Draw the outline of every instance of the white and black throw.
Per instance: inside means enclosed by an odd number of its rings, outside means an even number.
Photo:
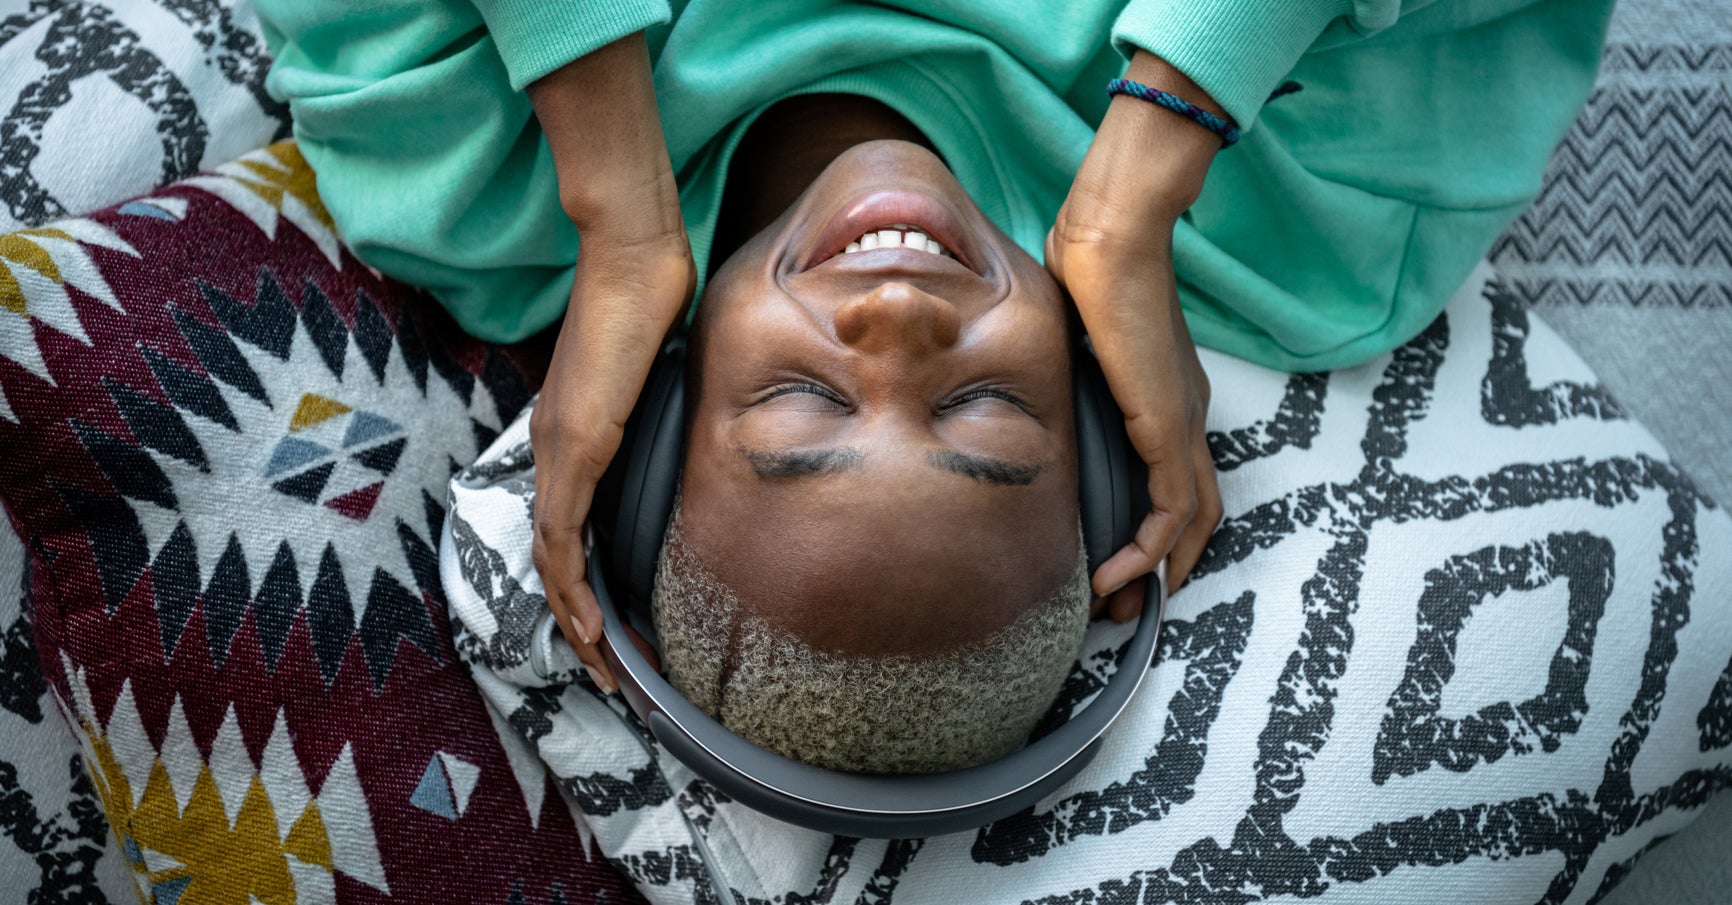
[[[598,695],[551,623],[530,557],[534,475],[525,414],[452,487],[450,535],[440,557],[460,654],[520,745],[548,764],[602,851],[654,902],[1036,903],[1473,901],[1481,903],[1588,902],[1616,881],[1646,847],[1679,829],[1732,772],[1732,519],[1698,491],[1553,332],[1527,314],[1483,266],[1430,328],[1403,347],[1363,366],[1326,375],[1284,375],[1205,351],[1215,396],[1208,424],[1227,515],[1187,586],[1172,598],[1152,674],[1092,766],[1037,806],[975,831],[925,839],[864,841],[793,828],[729,800],[660,748],[618,699]],[[1096,622],[1055,709],[1056,719],[1086,702],[1114,668],[1130,627]]]
[[[0,233],[90,211],[209,169],[289,134],[288,107],[267,95],[264,84],[271,60],[249,0],[0,0]]]

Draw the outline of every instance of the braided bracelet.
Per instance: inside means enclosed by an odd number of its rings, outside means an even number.
[[[1108,95],[1128,95],[1155,104],[1189,119],[1217,135],[1221,139],[1223,149],[1231,146],[1239,140],[1240,130],[1227,120],[1180,98],[1173,94],[1122,78],[1114,78],[1107,83]]]

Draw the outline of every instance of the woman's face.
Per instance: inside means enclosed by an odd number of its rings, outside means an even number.
[[[1069,577],[1078,557],[1077,492],[1069,346],[1064,302],[1050,275],[987,220],[936,155],[907,142],[879,141],[856,146],[834,161],[790,208],[731,257],[706,288],[693,345],[697,382],[682,493],[684,535],[710,570],[760,616],[823,649],[855,655],[938,652],[1001,629]]]

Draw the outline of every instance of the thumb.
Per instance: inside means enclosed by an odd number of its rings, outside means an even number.
[[[1055,239],[1055,227],[1049,228],[1046,234],[1044,244],[1044,261],[1046,267],[1061,287],[1065,285],[1061,255]]]

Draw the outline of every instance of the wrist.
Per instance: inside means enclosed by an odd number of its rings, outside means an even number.
[[[1227,112],[1201,87],[1176,67],[1156,55],[1145,50],[1137,50],[1122,77],[1156,88],[1176,94],[1185,100],[1224,118],[1231,119]]]
[[[591,180],[583,191],[562,195],[562,204],[569,219],[577,229],[581,249],[614,258],[649,261],[690,255],[677,189],[671,172],[642,174],[632,179],[609,179],[604,186],[595,186]]]
[[[1102,174],[1110,174],[1115,192],[1143,215],[1176,220],[1199,196],[1209,166],[1221,148],[1221,138],[1206,128],[1170,110],[1140,99],[1121,95],[1114,97],[1088,153]],[[1171,94],[1223,118],[1226,112],[1203,90],[1176,68],[1146,51],[1138,51],[1123,77]]]
[[[651,239],[680,232],[679,199],[660,121],[647,45],[641,32],[610,43],[554,71],[528,86],[527,92],[549,148],[558,181],[562,208],[582,234],[593,229],[631,238]]]

